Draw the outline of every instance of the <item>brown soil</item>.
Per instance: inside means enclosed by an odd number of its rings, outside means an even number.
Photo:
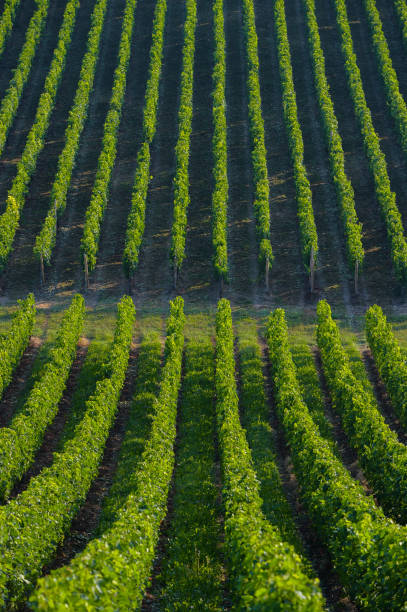
[[[397,434],[399,441],[405,444],[407,443],[407,434],[404,429],[395,413],[389,396],[387,392],[385,384],[381,378],[375,363],[370,349],[366,347],[361,352],[364,363],[369,379],[372,384],[379,409],[389,427]]]
[[[116,418],[107,440],[102,459],[99,465],[98,473],[92,484],[85,501],[72,522],[70,530],[65,539],[58,549],[54,561],[44,569],[44,575],[57,568],[69,563],[75,555],[82,551],[92,537],[97,527],[104,498],[108,492],[113,480],[120,449],[124,436],[130,410],[136,364],[136,348],[131,348],[129,363],[123,388],[118,405],[118,410]]]
[[[22,479],[14,488],[11,493],[10,498],[14,498],[25,490],[28,486],[31,479],[40,473],[42,469],[51,465],[53,460],[54,453],[57,449],[59,439],[66,422],[70,409],[73,394],[75,390],[79,374],[87,352],[89,341],[81,339],[74,362],[71,369],[63,396],[59,405],[58,413],[53,421],[46,431],[44,437],[43,442],[35,457],[35,461],[26,473]]]
[[[355,612],[357,608],[346,595],[332,564],[329,553],[319,537],[318,531],[314,528],[302,503],[300,493],[300,484],[296,477],[289,449],[282,426],[278,418],[273,392],[272,384],[268,373],[270,369],[269,354],[267,348],[264,344],[262,348],[266,365],[266,388],[270,406],[270,422],[275,435],[276,461],[284,491],[292,510],[292,514],[302,543],[308,558],[311,562],[314,570],[320,581],[321,588],[330,610],[337,612]]]
[[[34,362],[42,343],[40,338],[32,336],[28,346],[23,355],[20,362],[15,371],[9,385],[3,394],[0,403],[0,427],[6,427],[11,420],[16,409],[19,397],[26,385]]]
[[[376,301],[387,304],[397,303],[398,284],[394,275],[390,255],[389,243],[380,208],[376,200],[373,180],[370,173],[358,122],[351,103],[338,31],[336,25],[333,3],[317,0],[316,6],[322,46],[325,55],[327,75],[338,121],[345,154],[346,171],[355,191],[355,203],[358,216],[363,225],[363,240],[366,257],[360,284],[361,298],[361,309],[364,310],[364,305]]]

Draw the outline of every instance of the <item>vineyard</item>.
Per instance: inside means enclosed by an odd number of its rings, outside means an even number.
[[[407,0],[0,0],[0,610],[119,611],[212,610],[378,612],[407,610]]]

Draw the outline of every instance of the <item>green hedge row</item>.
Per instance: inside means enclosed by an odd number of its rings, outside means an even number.
[[[302,498],[312,522],[328,549],[335,569],[348,593],[361,609],[378,612],[402,610],[407,599],[407,583],[405,579],[407,567],[407,528],[396,524],[385,517],[381,509],[376,506],[372,497],[366,496],[361,485],[352,478],[337,456],[333,454],[328,442],[322,438],[316,425],[302,399],[294,365],[288,344],[287,329],[283,310],[277,309],[270,317],[268,322],[267,337],[270,354],[271,370],[277,409],[290,449],[290,454],[301,489]]]
[[[192,128],[193,104],[193,90],[195,46],[195,32],[197,21],[197,9],[195,0],[185,0],[186,8],[186,18],[184,26],[183,58],[181,78],[181,88],[178,115],[178,137],[175,149],[175,174],[173,180],[174,202],[174,209],[171,248],[171,257],[173,261],[175,278],[185,257],[185,247],[187,220],[187,212],[190,201],[189,186],[189,170],[190,140]]]
[[[364,261],[364,250],[362,242],[362,226],[358,219],[355,208],[354,191],[351,183],[346,174],[345,165],[345,157],[337,120],[326,74],[324,53],[322,49],[315,9],[315,0],[303,0],[307,19],[308,39],[314,75],[314,79],[318,102],[324,128],[324,133],[329,155],[331,173],[337,194],[346,240],[348,258],[350,266],[357,272],[362,266]]]
[[[96,475],[108,435],[113,422],[127,367],[135,315],[134,305],[129,297],[125,296],[118,305],[118,316],[114,339],[106,366],[107,377],[97,383],[93,396],[87,401],[83,417],[60,452],[55,453],[52,465],[42,470],[40,474],[32,479],[25,491],[0,509],[0,608],[9,610],[18,605],[26,594],[31,591],[44,566],[51,561],[73,518],[85,499],[93,479]]]
[[[31,600],[32,608],[42,610],[56,609],[95,610],[122,610],[139,609],[150,574],[159,535],[159,527],[166,514],[167,498],[174,465],[174,444],[176,433],[177,400],[181,379],[182,356],[184,340],[183,331],[184,324],[183,299],[178,297],[170,305],[171,311],[167,326],[167,337],[165,351],[165,360],[159,394],[155,402],[151,432],[138,465],[133,489],[128,495],[122,507],[116,511],[113,525],[98,538],[92,540],[82,553],[78,554],[70,564],[53,572],[39,581],[38,588]]]
[[[24,206],[30,180],[36,169],[38,157],[43,149],[51,115],[54,109],[59,86],[64,70],[78,11],[80,0],[69,0],[66,6],[63,19],[53,57],[38,104],[34,122],[29,132],[22,156],[17,166],[17,173],[8,194],[6,209],[0,218],[0,267],[5,265],[12,247],[14,237],[19,225],[20,215]],[[0,112],[0,125],[1,123],[1,110]]]
[[[395,412],[399,418],[404,428],[407,429],[407,365],[398,343],[393,333],[392,328],[379,306],[375,305],[370,307],[366,314],[366,334],[368,342],[381,377],[386,385],[386,389],[389,394]]]
[[[349,88],[356,115],[358,119],[365,148],[374,181],[376,196],[381,208],[391,246],[392,259],[396,274],[401,281],[407,282],[407,245],[400,213],[397,207],[395,194],[392,192],[384,154],[381,149],[379,137],[374,128],[370,111],[365,98],[361,76],[353,46],[351,31],[348,18],[345,0],[334,0],[336,11],[336,17],[347,76]]]
[[[100,48],[100,42],[106,15],[108,0],[97,0],[91,18],[91,27],[88,35],[86,52],[83,58],[80,75],[74,100],[69,113],[68,122],[64,137],[65,143],[58,160],[58,167],[51,190],[49,210],[39,233],[36,237],[34,252],[45,264],[50,264],[52,253],[56,240],[58,216],[65,210],[68,192],[76,157],[79,147],[80,140],[88,114],[90,97],[93,90],[94,79]]]
[[[407,46],[407,5],[405,0],[393,0],[396,11],[399,18],[403,36],[404,42]]]
[[[214,184],[212,196],[212,241],[214,253],[214,267],[219,278],[226,280],[228,275],[227,226],[228,195],[229,191],[227,168],[227,132],[225,91],[226,67],[226,47],[224,27],[224,21],[223,0],[214,0],[213,7],[214,50],[213,85],[212,99],[213,126],[214,130],[212,142],[213,164],[213,178]]]
[[[93,270],[96,264],[101,226],[108,200],[111,177],[117,154],[117,141],[122,109],[126,90],[128,67],[132,49],[131,45],[133,36],[134,23],[137,0],[127,0],[122,21],[122,28],[111,98],[103,129],[102,149],[98,159],[98,164],[89,205],[86,211],[85,222],[81,243],[81,252],[84,264],[86,278],[89,271]]]
[[[167,4],[166,0],[158,0],[156,5],[153,24],[152,41],[150,52],[149,74],[145,93],[143,117],[143,135],[144,141],[139,150],[137,158],[137,165],[133,189],[130,212],[128,217],[123,260],[123,264],[126,275],[130,278],[135,272],[138,264],[140,249],[144,233],[147,192],[151,178],[150,173],[150,147],[156,133],[157,113],[159,97],[159,89],[162,66],[165,24],[166,20]]]
[[[13,419],[9,426],[0,429],[0,500],[7,498],[16,482],[21,478],[32,463],[36,453],[42,442],[46,428],[53,420],[55,416],[66,385],[67,379],[76,354],[76,347],[83,328],[85,309],[84,299],[78,294],[65,313],[58,331],[56,340],[49,357],[30,393],[22,409]]]
[[[268,523],[262,511],[262,500],[259,493],[259,483],[256,477],[251,454],[244,431],[240,423],[238,400],[235,377],[234,344],[230,303],[223,298],[218,305],[216,320],[216,364],[215,385],[217,401],[217,421],[223,483],[223,499],[225,511],[225,550],[230,576],[230,588],[235,610],[323,610],[323,598],[317,581],[307,576],[301,559],[290,544],[283,540],[279,529]]]
[[[254,199],[253,203],[256,221],[256,227],[259,244],[259,260],[266,266],[266,285],[268,286],[269,269],[273,261],[273,257],[270,234],[270,218],[269,185],[267,165],[267,155],[265,143],[264,125],[259,77],[258,40],[257,35],[253,0],[242,0],[243,14],[243,22],[245,38],[245,49],[247,72],[247,90],[250,136],[252,172],[253,177]]]
[[[7,39],[14,25],[14,21],[16,12],[19,7],[21,0],[6,0],[4,4],[4,8],[0,20],[0,57],[4,50]]]
[[[298,111],[292,71],[291,57],[287,29],[284,0],[275,0],[274,11],[274,18],[282,92],[284,117],[294,171],[302,252],[304,264],[308,272],[313,266],[312,257],[316,261],[318,253],[318,241],[313,209],[311,188],[304,162],[304,146],[301,128],[298,118]]]
[[[11,381],[12,375],[28,345],[34,326],[36,314],[35,302],[33,294],[29,294],[26,299],[18,302],[19,307],[12,320],[10,329],[8,333],[0,338],[0,399],[4,391]]]
[[[343,427],[351,444],[357,451],[361,466],[378,499],[385,511],[396,520],[405,524],[407,520],[407,447],[398,441],[396,433],[391,431],[372,399],[352,372],[349,361],[341,342],[338,327],[332,319],[330,307],[325,301],[320,301],[317,308],[318,317],[317,336],[324,371],[335,409],[341,416]]]

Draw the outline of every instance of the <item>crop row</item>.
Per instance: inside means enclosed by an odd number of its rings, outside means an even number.
[[[153,417],[150,434],[138,465],[132,486],[121,508],[117,509],[115,519],[108,530],[90,542],[83,552],[76,556],[70,565],[55,571],[39,581],[38,589],[34,594],[31,601],[35,609],[49,610],[50,606],[74,608],[78,610],[101,609],[130,610],[140,606],[150,573],[159,534],[159,527],[166,513],[167,499],[174,463],[174,444],[176,433],[177,400],[181,379],[181,370],[184,339],[183,332],[184,323],[183,298],[176,298],[171,305],[171,311],[167,326],[165,358],[159,394],[154,404]]]
[[[341,342],[338,328],[331,316],[330,306],[324,301],[320,301],[317,309],[318,317],[317,338],[325,374],[332,397],[335,410],[340,414],[345,431],[351,444],[357,451],[360,462],[366,476],[383,508],[396,520],[405,524],[407,520],[407,447],[399,442],[396,433],[390,430],[379,410],[352,372],[349,362]]]
[[[407,365],[398,343],[393,333],[391,325],[387,321],[385,316],[379,306],[374,305],[366,312],[366,334],[368,342],[381,377],[384,381],[395,411],[400,419],[404,429],[407,429]]]
[[[12,320],[10,329],[8,333],[0,338],[0,399],[4,391],[9,384],[13,373],[19,362],[29,342],[35,322],[36,312],[34,296],[31,293],[26,299],[19,302],[19,307]]]
[[[118,133],[126,88],[128,67],[132,48],[133,29],[137,0],[126,0],[125,9],[122,24],[122,29],[118,53],[118,59],[114,75],[114,79],[109,108],[104,124],[103,130],[102,149],[99,156],[96,174],[89,205],[86,211],[85,221],[81,244],[81,251],[84,265],[86,286],[88,282],[88,273],[93,270],[96,264],[101,226],[109,195],[109,189],[112,172],[116,158]]]
[[[316,425],[302,399],[294,365],[288,345],[287,328],[283,310],[277,309],[269,318],[267,332],[270,353],[272,380],[278,413],[288,442],[296,476],[301,487],[303,501],[316,530],[328,549],[335,568],[349,595],[361,608],[374,611],[403,609],[407,596],[407,585],[404,579],[407,563],[407,528],[396,524],[385,517],[382,510],[376,506],[372,497],[366,496],[361,485],[352,478],[337,456],[333,454],[328,442],[322,438]]]
[[[266,519],[262,511],[262,502],[259,492],[259,487],[245,433],[240,423],[238,400],[235,377],[234,341],[230,303],[222,298],[218,305],[216,320],[216,335],[217,339],[215,384],[217,400],[217,420],[223,482],[223,491],[225,514],[225,543],[234,602],[238,609],[322,610],[323,600],[317,581],[306,575],[302,561],[292,546],[283,540],[278,527],[272,526]]]
[[[331,172],[337,194],[345,234],[349,264],[354,270],[356,293],[358,289],[358,275],[364,260],[364,250],[362,242],[362,228],[357,216],[355,208],[354,191],[351,183],[346,174],[345,165],[345,157],[337,120],[326,74],[324,53],[323,53],[315,11],[315,0],[304,0],[307,21],[309,46],[313,68],[316,93],[324,128],[324,133],[329,155]]]
[[[194,61],[195,53],[195,33],[197,21],[197,9],[195,0],[186,0],[186,17],[184,27],[184,34],[180,100],[178,114],[178,137],[175,149],[175,174],[173,180],[174,201],[173,202],[174,208],[171,247],[171,257],[173,261],[175,285],[179,270],[185,257],[185,247],[187,220],[187,212],[190,201],[189,186],[189,171],[190,141],[192,128],[193,102]]]
[[[388,105],[397,127],[400,139],[401,145],[407,155],[407,106],[401,93],[396,71],[394,70],[387,41],[383,29],[379,11],[376,6],[375,0],[364,0],[365,9],[367,16],[371,33],[372,42],[378,62],[379,69],[386,91]]]
[[[105,20],[108,0],[97,0],[91,18],[91,27],[88,35],[86,51],[82,61],[80,75],[74,100],[69,113],[68,122],[64,137],[65,144],[58,160],[58,167],[51,190],[50,206],[40,232],[36,237],[34,251],[41,261],[42,276],[44,281],[43,263],[50,264],[53,249],[56,241],[57,227],[57,219],[66,208],[67,195],[78,150],[81,136],[88,113],[90,97],[92,91],[97,63],[99,55],[101,37]]]
[[[393,264],[397,275],[401,281],[407,281],[407,245],[400,213],[397,207],[395,194],[392,192],[385,157],[381,149],[378,135],[375,130],[372,120],[371,113],[366,101],[360,72],[354,51],[352,38],[345,1],[341,0],[334,0],[336,11],[336,18],[341,40],[341,44],[350,93],[359,123],[370,168],[374,180],[376,196],[381,208],[391,246]]]
[[[28,26],[25,39],[24,44],[18,59],[18,63],[5,95],[0,106],[0,156],[2,155],[6,141],[8,132],[17,112],[23,91],[31,70],[32,65],[43,30],[48,13],[49,4],[49,0],[36,0],[37,7],[32,17]]]
[[[123,256],[123,264],[126,275],[130,278],[134,275],[138,264],[140,249],[144,233],[145,225],[146,202],[149,183],[151,179],[150,172],[150,147],[156,133],[157,115],[159,96],[159,89],[162,65],[165,24],[166,20],[167,4],[166,0],[158,0],[156,5],[153,22],[152,43],[150,50],[149,73],[146,88],[143,116],[143,136],[144,140],[138,152],[136,169],[129,215],[128,217],[124,251]]]
[[[0,57],[4,50],[7,39],[14,25],[14,21],[17,10],[20,4],[21,0],[6,0],[4,4],[3,12],[0,19]]]
[[[76,347],[83,327],[85,308],[84,299],[77,294],[65,313],[60,326],[54,346],[50,351],[50,355],[38,379],[31,390],[23,407],[15,416],[9,426],[0,429],[0,499],[8,497],[14,485],[23,475],[32,463],[36,453],[42,442],[45,430],[55,417],[76,352]]]
[[[26,490],[0,509],[0,608],[10,609],[30,590],[41,573],[42,567],[51,560],[78,509],[84,501],[92,481],[96,474],[110,428],[113,422],[127,367],[135,313],[131,299],[125,296],[118,305],[118,316],[114,339],[109,355],[105,378],[97,383],[95,392],[87,402],[83,417],[60,452],[54,455],[53,465],[42,470],[38,476],[32,478]]]
[[[243,22],[245,38],[245,50],[247,70],[247,87],[249,122],[251,145],[251,156],[254,196],[253,203],[256,221],[256,227],[259,244],[259,259],[265,266],[265,272],[266,288],[269,284],[269,270],[273,260],[273,256],[270,235],[270,219],[269,186],[267,164],[267,155],[265,143],[264,125],[259,77],[258,40],[256,28],[254,5],[253,0],[242,0],[243,14]]]
[[[38,158],[45,144],[45,138],[49,124],[51,114],[55,106],[58,89],[64,69],[80,2],[76,0],[69,0],[66,6],[63,19],[53,57],[45,82],[43,91],[40,97],[34,122],[29,132],[22,156],[17,166],[17,173],[8,194],[6,209],[0,218],[0,266],[4,267],[10,253],[15,234],[19,225],[20,215],[25,203],[25,199],[31,177],[35,171]]]
[[[213,91],[212,95],[213,103],[213,125],[214,129],[212,142],[213,162],[213,178],[214,184],[212,196],[212,239],[214,255],[214,267],[219,278],[225,280],[228,274],[227,227],[228,196],[229,190],[227,170],[227,131],[225,91],[226,67],[226,49],[224,22],[223,0],[214,0],[213,6],[214,52],[213,83]]]
[[[276,0],[274,7],[274,16],[278,53],[280,76],[282,90],[284,117],[294,171],[294,174],[303,260],[307,270],[309,270],[311,291],[314,287],[314,272],[318,251],[318,242],[312,202],[312,192],[304,162],[304,146],[301,128],[299,123],[295,89],[293,79],[290,49],[287,30],[284,0]]]
[[[404,42],[407,46],[407,5],[405,0],[393,0],[396,11],[400,21]]]

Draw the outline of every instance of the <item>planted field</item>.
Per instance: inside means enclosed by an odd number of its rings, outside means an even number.
[[[0,0],[0,609],[11,610],[405,610],[407,605],[407,334],[407,0]]]

